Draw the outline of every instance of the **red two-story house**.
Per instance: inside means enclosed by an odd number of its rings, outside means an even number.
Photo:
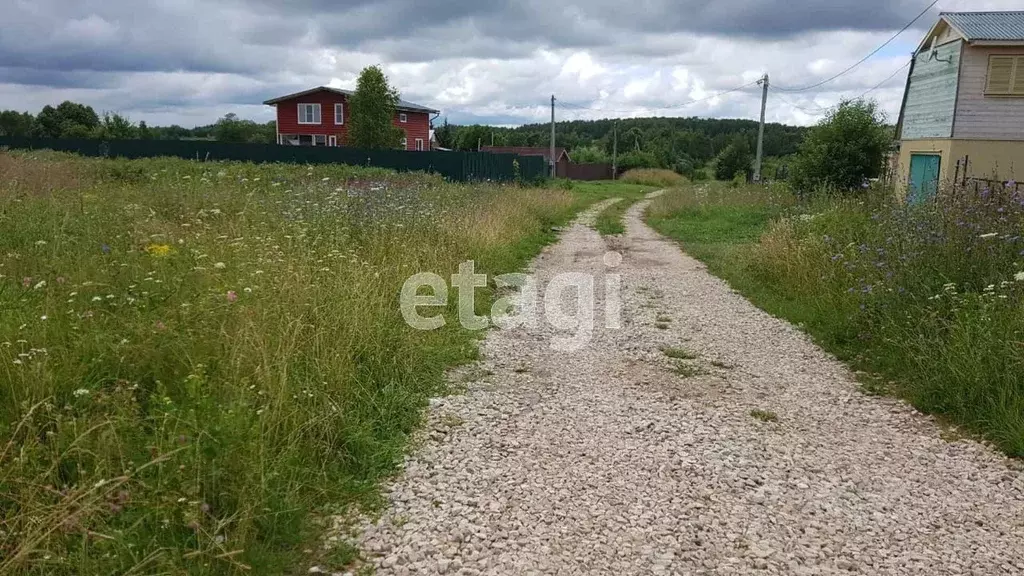
[[[350,119],[349,101],[352,91],[321,86],[313,89],[268,100],[263,104],[275,106],[277,114],[277,143],[284,145],[311,146],[345,146],[348,141],[348,127]],[[405,101],[399,101],[393,123],[405,133],[401,149],[425,151],[430,150],[431,114],[440,114],[437,110]]]

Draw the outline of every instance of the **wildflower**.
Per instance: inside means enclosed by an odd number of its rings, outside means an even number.
[[[218,262],[214,264],[214,268],[219,269],[224,269],[226,268],[226,264],[222,262]]]
[[[22,281],[22,285],[24,288],[28,288],[31,284],[32,282],[32,278],[30,277],[24,277]]]
[[[82,388],[81,388],[74,391],[73,394],[76,397],[80,397],[87,396],[91,394],[90,390]]]
[[[232,291],[228,291],[226,296],[228,301],[230,302],[234,302],[238,299],[238,295],[235,291],[231,290]]]
[[[1024,282],[1024,272],[1017,272],[1014,277],[1015,281],[1020,282]]]
[[[244,288],[244,292],[248,294],[248,293],[252,293],[253,289],[249,287],[245,287],[247,288]]]
[[[107,243],[106,245],[105,243],[101,245],[101,250],[104,254],[108,254],[111,252],[111,248]]]
[[[38,290],[46,286],[46,282],[47,281],[43,280],[35,284],[33,288],[34,290]]]
[[[148,254],[154,257],[164,257],[169,255],[173,252],[173,248],[166,244],[151,244],[145,249]]]
[[[35,245],[40,246],[44,246],[48,243],[44,240],[39,240],[35,242]]]
[[[45,321],[49,318],[48,317],[47,315],[43,315],[39,318],[43,321]]]
[[[979,236],[980,239],[990,239],[998,236],[998,233],[988,233]]]

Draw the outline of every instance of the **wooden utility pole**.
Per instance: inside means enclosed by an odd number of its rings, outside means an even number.
[[[769,77],[766,72],[763,77],[758,83],[762,84],[763,89],[761,109],[759,129],[753,180],[756,184],[761,181],[761,173],[763,154],[763,145],[765,121],[766,106],[769,87]]]
[[[617,179],[617,129],[618,121],[616,120],[613,124],[613,156],[612,167],[613,171],[612,178],[613,180]]]
[[[554,94],[551,97],[551,126],[550,149],[550,160],[551,178],[557,178],[555,151],[556,145],[555,120],[555,103],[556,99]]]

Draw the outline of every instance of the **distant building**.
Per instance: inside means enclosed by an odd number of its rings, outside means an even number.
[[[517,154],[521,156],[542,156],[550,167],[551,161],[549,147],[507,146],[485,146],[481,146],[481,151],[502,154]],[[561,147],[555,147],[556,176],[563,178],[567,176],[571,159],[566,149]]]
[[[909,185],[911,199],[923,199],[934,195],[940,182],[976,178],[999,180],[1024,179],[1024,12],[945,12],[924,38],[914,55],[898,123],[900,149],[896,172],[898,178]]]
[[[348,127],[350,119],[349,99],[353,91],[321,86],[309,90],[268,100],[263,103],[277,108],[277,143],[283,145],[310,146],[345,146],[348,142]],[[405,135],[401,145],[401,149],[425,151],[430,150],[430,135],[431,115],[440,111],[406,101],[400,101],[393,120],[394,125],[402,129]]]

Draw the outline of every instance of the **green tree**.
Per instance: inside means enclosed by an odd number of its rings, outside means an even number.
[[[0,111],[0,136],[28,137],[32,134],[35,123],[35,117],[27,112],[22,113],[12,110]]]
[[[435,129],[435,137],[437,141],[437,145],[442,148],[450,149],[454,149],[456,144],[456,131],[454,126],[448,123],[447,117],[441,126]]]
[[[490,144],[491,127],[479,125],[461,126],[457,133],[456,144],[456,149],[463,151],[476,151],[479,144]]]
[[[99,126],[93,130],[91,136],[100,139],[136,139],[138,136],[138,130],[135,126],[128,118],[116,113],[105,113]]]
[[[742,136],[736,136],[728,146],[720,153],[715,162],[715,178],[719,180],[732,180],[739,174],[748,174],[751,170],[751,165],[754,159],[746,138]]]
[[[388,84],[388,80],[379,66],[370,66],[363,69],[358,79],[356,89],[350,100],[351,114],[349,129],[349,137],[353,147],[371,149],[395,148],[399,146],[404,132],[392,123],[399,100],[399,93]]]
[[[56,138],[69,137],[90,137],[100,124],[99,117],[92,107],[69,101],[64,101],[55,108],[49,105],[45,106],[36,117],[36,135],[44,137]]]
[[[604,151],[596,146],[584,146],[582,147],[574,148],[571,153],[572,160],[577,163],[608,163],[611,159]]]
[[[657,158],[652,154],[648,152],[635,151],[631,151],[624,154],[620,154],[618,158],[617,167],[619,170],[624,171],[636,168],[655,168],[659,167]]]
[[[855,100],[844,102],[830,112],[806,137],[793,163],[793,185],[800,191],[809,192],[822,188],[841,190],[859,189],[866,179],[879,177],[882,172],[886,156],[891,146],[893,137],[890,129],[886,126],[884,114],[874,101]]]
[[[153,139],[153,133],[150,129],[145,121],[140,121],[138,127],[138,136],[140,139],[147,140]]]

